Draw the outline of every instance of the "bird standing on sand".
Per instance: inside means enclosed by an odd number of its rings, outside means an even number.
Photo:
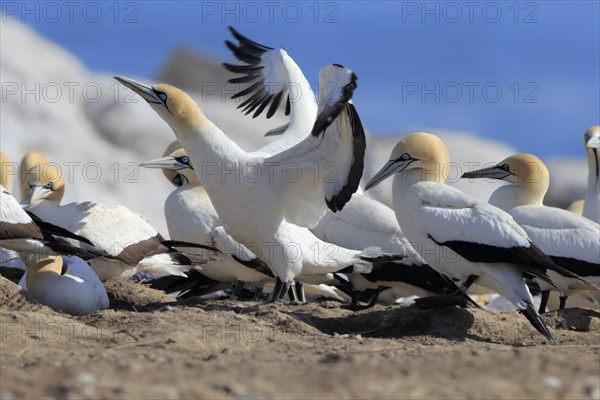
[[[418,132],[406,136],[400,140],[391,153],[390,159],[366,186],[367,190],[393,174],[394,209],[399,223],[410,242],[429,264],[439,272],[463,282],[460,291],[464,293],[475,282],[500,294],[516,306],[537,330],[552,343],[556,342],[535,308],[531,294],[524,281],[523,274],[530,275],[554,285],[546,273],[548,268],[561,270],[531,242],[526,233],[506,212],[469,196],[458,190],[445,184],[450,158],[445,144],[435,135]],[[429,300],[439,302],[443,300],[439,297]]]
[[[512,183],[497,189],[490,197],[489,203],[509,213],[525,231],[533,242],[559,266],[585,279],[584,281],[551,270],[547,273],[563,294],[559,307],[564,309],[568,295],[581,291],[597,291],[600,284],[600,225],[568,211],[543,205],[543,200],[549,186],[550,177],[548,169],[540,159],[530,154],[516,154],[505,159],[492,167],[474,171],[463,174],[462,178],[487,178],[501,180]],[[545,312],[549,294],[553,286],[541,281],[542,297],[540,312]]]

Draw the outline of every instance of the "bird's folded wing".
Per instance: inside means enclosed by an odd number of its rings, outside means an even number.
[[[567,211],[555,208],[545,207],[534,207],[522,206],[511,209],[511,213],[527,233],[532,241],[543,251],[551,257],[559,257],[563,260],[558,264],[567,266],[569,258],[573,263],[583,261],[594,264],[600,271],[600,228],[598,224]]]
[[[449,248],[464,258],[472,262],[491,263],[505,263],[517,266],[526,274],[543,280],[554,285],[546,273],[548,268],[564,274],[570,273],[555,265],[553,261],[536,246],[530,240],[526,233],[513,219],[509,214],[497,208],[470,197],[448,186],[441,187],[437,184],[439,191],[428,193],[423,198],[423,205],[417,209],[415,217],[419,220],[428,236],[439,245]],[[449,195],[444,197],[444,192]]]

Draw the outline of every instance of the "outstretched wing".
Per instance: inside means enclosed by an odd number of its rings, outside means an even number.
[[[266,117],[271,118],[285,101],[285,114],[290,115],[293,102],[297,107],[299,111],[305,111],[311,115],[299,115],[300,118],[314,119],[314,96],[307,81],[299,67],[283,48],[275,49],[255,42],[242,35],[233,28],[229,27],[232,34],[238,41],[237,45],[229,41],[225,42],[227,46],[244,65],[223,64],[226,69],[242,76],[228,80],[234,84],[248,84],[248,86],[233,95],[231,99],[250,96],[238,106],[246,115],[254,112],[253,119],[267,109]]]
[[[323,68],[321,74],[325,74],[335,69],[344,73],[336,75],[338,89],[329,101],[326,97],[319,105],[319,112],[310,135],[300,143],[280,153],[266,159],[264,164],[275,165],[279,170],[277,175],[283,177],[279,195],[283,198],[283,213],[287,220],[302,226],[314,227],[327,210],[340,211],[356,191],[363,172],[366,143],[364,130],[356,109],[350,100],[356,87],[356,76],[349,70],[336,66],[331,66]]]

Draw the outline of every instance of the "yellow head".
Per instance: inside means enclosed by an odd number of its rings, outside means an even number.
[[[127,78],[121,77],[114,77],[118,81],[135,92],[148,102],[151,106],[175,131],[177,135],[184,134],[206,126],[211,124],[194,101],[189,95],[180,89],[167,84],[158,84],[153,87],[148,86]]]
[[[162,158],[141,163],[140,166],[151,168],[161,168],[163,172],[170,182],[179,187],[189,183],[195,185],[201,183],[194,170],[190,159],[185,150],[181,146],[177,140],[169,146],[165,152],[166,156]]]
[[[64,194],[65,184],[61,169],[56,163],[50,163],[44,156],[37,152],[31,151],[24,156],[21,162],[20,178],[22,199],[29,199],[31,207],[43,199],[60,202]]]
[[[595,138],[600,138],[600,125],[596,125],[589,128],[584,134],[584,141],[586,145],[586,147],[590,147],[588,145],[589,140]],[[593,147],[598,148],[598,144]]]
[[[422,132],[416,132],[402,138],[393,149],[389,160],[386,164],[367,184],[365,190],[375,186],[389,176],[399,172],[407,174],[418,174],[419,180],[426,180],[442,183],[446,180],[447,176],[450,159],[447,148],[441,139],[435,135]]]
[[[589,179],[593,179],[597,181],[600,175],[600,126],[591,126],[584,134],[584,140],[586,152],[588,160]]]
[[[487,178],[507,181],[516,185],[519,192],[515,194],[520,200],[520,204],[541,204],[549,186],[549,171],[543,162],[537,157],[531,154],[515,154],[501,161],[492,167],[473,171],[463,174],[462,178]]]
[[[63,272],[63,261],[62,256],[45,256],[28,265],[27,269],[26,282],[28,290],[33,293],[42,289],[45,280],[51,277],[60,276]]]
[[[179,141],[175,140],[168,145],[166,149],[163,153],[163,157],[166,157],[170,155],[174,152],[179,149],[183,149]],[[174,179],[176,179],[177,174],[178,173],[173,170],[168,168],[161,168],[162,171],[165,176],[168,180],[169,182],[174,183]]]

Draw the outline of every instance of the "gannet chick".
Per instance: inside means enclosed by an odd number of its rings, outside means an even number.
[[[588,164],[588,180],[586,192],[584,200],[583,216],[597,223],[600,223],[600,142],[600,125],[590,127],[584,134],[584,141]]]
[[[269,268],[262,260],[258,259],[245,247],[235,242],[222,228],[220,219],[199,179],[194,171],[190,158],[178,142],[170,143],[164,158],[143,162],[140,166],[152,168],[161,168],[168,179],[177,187],[167,198],[164,205],[164,211],[170,238],[174,240],[217,246],[223,253],[231,255],[222,257],[218,260],[202,267],[202,274],[216,281],[233,283],[237,282],[260,285],[275,279],[273,274]]]
[[[548,271],[549,276],[563,294],[560,305],[561,309],[565,307],[567,296],[579,291],[598,290],[600,283],[600,225],[563,209],[544,206],[543,201],[548,189],[550,178],[548,169],[538,157],[530,154],[516,154],[501,161],[495,166],[462,174],[464,178],[488,178],[506,181],[512,184],[500,187],[491,195],[489,203],[509,213],[524,230],[532,241],[559,266],[585,279],[586,281],[563,275],[555,271]],[[542,281],[539,283],[542,290],[542,301],[539,312],[545,312],[549,291],[554,287]]]
[[[399,223],[412,245],[423,257],[429,265],[441,273],[464,282],[461,291],[465,291],[476,281],[481,285],[489,288],[505,297],[519,309],[536,329],[552,343],[556,342],[534,307],[533,299],[524,281],[523,273],[553,283],[546,273],[547,268],[559,268],[531,242],[526,233],[506,212],[469,196],[458,190],[445,184],[450,158],[445,144],[435,135],[419,132],[406,136],[400,140],[391,153],[390,159],[380,171],[366,185],[367,190],[394,174],[393,189],[393,206]]]
[[[24,169],[28,182],[22,182],[22,187],[29,187],[29,210],[45,220],[75,233],[87,239],[100,251],[106,253],[109,257],[98,257],[90,260],[90,265],[101,280],[117,277],[128,278],[139,272],[171,274],[185,276],[184,271],[215,259],[219,255],[218,250],[200,246],[188,246],[197,248],[192,255],[189,251],[180,251],[175,248],[186,248],[187,244],[172,245],[140,215],[123,206],[99,204],[91,202],[60,204],[65,191],[65,184],[61,171],[55,166],[41,162],[34,157],[24,161]]]
[[[109,301],[107,293],[99,278],[85,261],[75,256],[47,256],[37,262],[29,265],[25,274],[19,283],[35,300],[56,310],[75,315],[89,314],[109,307]]]
[[[171,126],[180,142],[187,151],[204,186],[228,234],[266,261],[283,284],[282,290],[287,290],[292,281],[303,275],[324,274],[342,269],[352,265],[369,268],[371,261],[359,252],[333,247],[334,254],[322,249],[326,244],[319,240],[303,226],[314,227],[327,209],[341,210],[356,190],[362,173],[365,143],[362,125],[353,105],[348,103],[356,85],[356,76],[349,72],[336,102],[320,104],[318,116],[308,137],[296,145],[271,157],[256,155],[243,151],[206,117],[190,97],[179,89],[163,84],[150,87],[123,77],[115,78],[140,95]],[[296,224],[300,230],[285,225]],[[278,295],[275,290],[272,300]]]

